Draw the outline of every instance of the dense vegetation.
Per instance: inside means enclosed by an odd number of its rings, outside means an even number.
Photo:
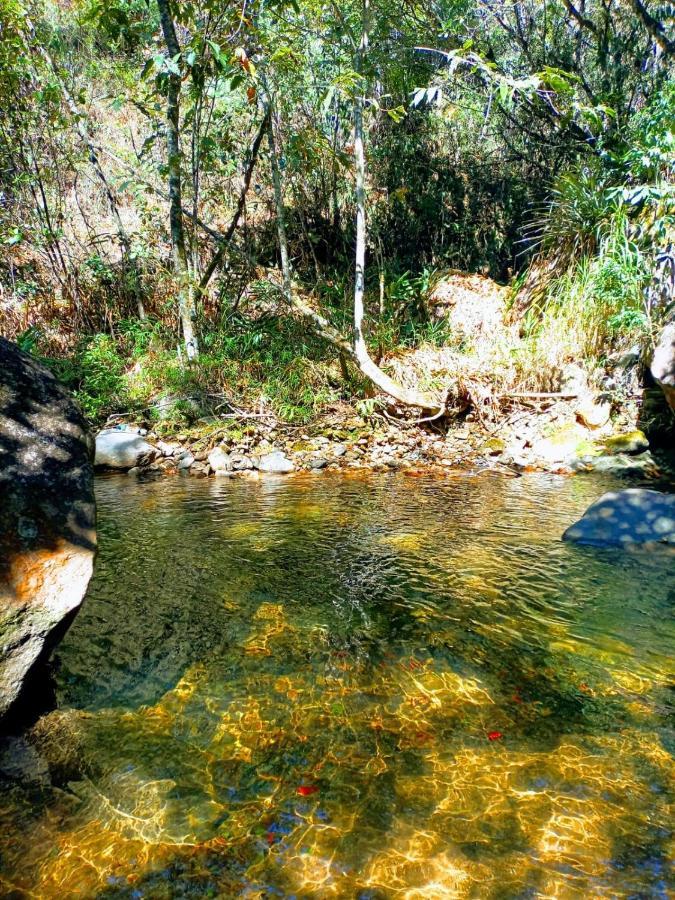
[[[406,349],[452,343],[454,336],[426,302],[438,278],[449,269],[479,273],[511,286],[511,315],[520,325],[525,350],[514,372],[518,384],[551,389],[558,368],[570,358],[591,363],[624,346],[649,343],[672,304],[675,148],[675,5],[652,0],[441,0],[435,2],[264,0],[237,3],[122,0],[0,0],[0,331],[49,361],[75,389],[92,419],[125,409],[152,410],[159,396],[172,398],[175,420],[207,410],[264,407],[286,421],[305,421],[334,400],[365,398],[374,390],[434,412],[442,402],[443,373],[405,385],[392,379],[388,362]]]

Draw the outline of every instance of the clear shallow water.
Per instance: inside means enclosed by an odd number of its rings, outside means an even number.
[[[100,556],[88,599],[57,655],[58,709],[38,722],[30,737],[50,767],[51,787],[0,785],[0,896],[136,898],[210,897],[478,898],[669,897],[673,845],[673,700],[675,573],[673,557],[571,547],[558,541],[562,530],[613,482],[531,475],[518,479],[462,475],[445,478],[330,477],[252,482],[168,478],[148,485],[117,476],[98,482]]]

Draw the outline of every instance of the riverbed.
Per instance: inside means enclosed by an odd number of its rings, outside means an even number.
[[[671,555],[578,547],[560,542],[560,534],[616,480],[533,474],[518,478],[450,472],[442,477],[326,474],[256,481],[170,478],[144,484],[122,475],[97,480],[100,552],[88,598],[54,659],[57,708],[40,719],[27,736],[43,767],[32,781],[0,783],[0,894],[15,897],[116,897],[385,898],[668,897],[672,859],[675,566]]]

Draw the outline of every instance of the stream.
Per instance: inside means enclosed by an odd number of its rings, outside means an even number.
[[[616,481],[606,478],[452,473],[442,477],[322,475],[260,481],[170,478],[144,483],[122,476],[101,477],[97,484],[100,554],[85,604],[54,658],[57,708],[40,719],[27,736],[45,770],[31,783],[0,781],[0,896],[15,898],[359,898],[666,898],[672,894],[674,770],[675,568],[671,555],[578,547],[560,542],[562,531]]]

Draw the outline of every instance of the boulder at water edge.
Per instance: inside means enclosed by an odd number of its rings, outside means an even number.
[[[563,540],[598,546],[623,546],[652,543],[675,544],[675,495],[644,489],[628,489],[623,491],[607,493],[587,509],[582,518],[563,533]]]
[[[49,652],[63,634],[80,606],[92,572],[95,547],[95,512],[91,459],[92,446],[81,413],[68,393],[45,368],[8,341],[0,338],[0,718],[17,698],[28,674]]]
[[[663,331],[655,350],[651,366],[652,375],[663,390],[671,409],[675,412],[675,321],[672,321]]]
[[[95,452],[95,466],[100,467],[125,470],[151,462],[160,452],[136,433],[116,430],[101,431],[96,437]]]
[[[293,462],[287,458],[283,452],[279,451],[273,451],[273,452],[254,459],[254,466],[258,471],[269,474],[287,474],[295,470],[295,466]]]

